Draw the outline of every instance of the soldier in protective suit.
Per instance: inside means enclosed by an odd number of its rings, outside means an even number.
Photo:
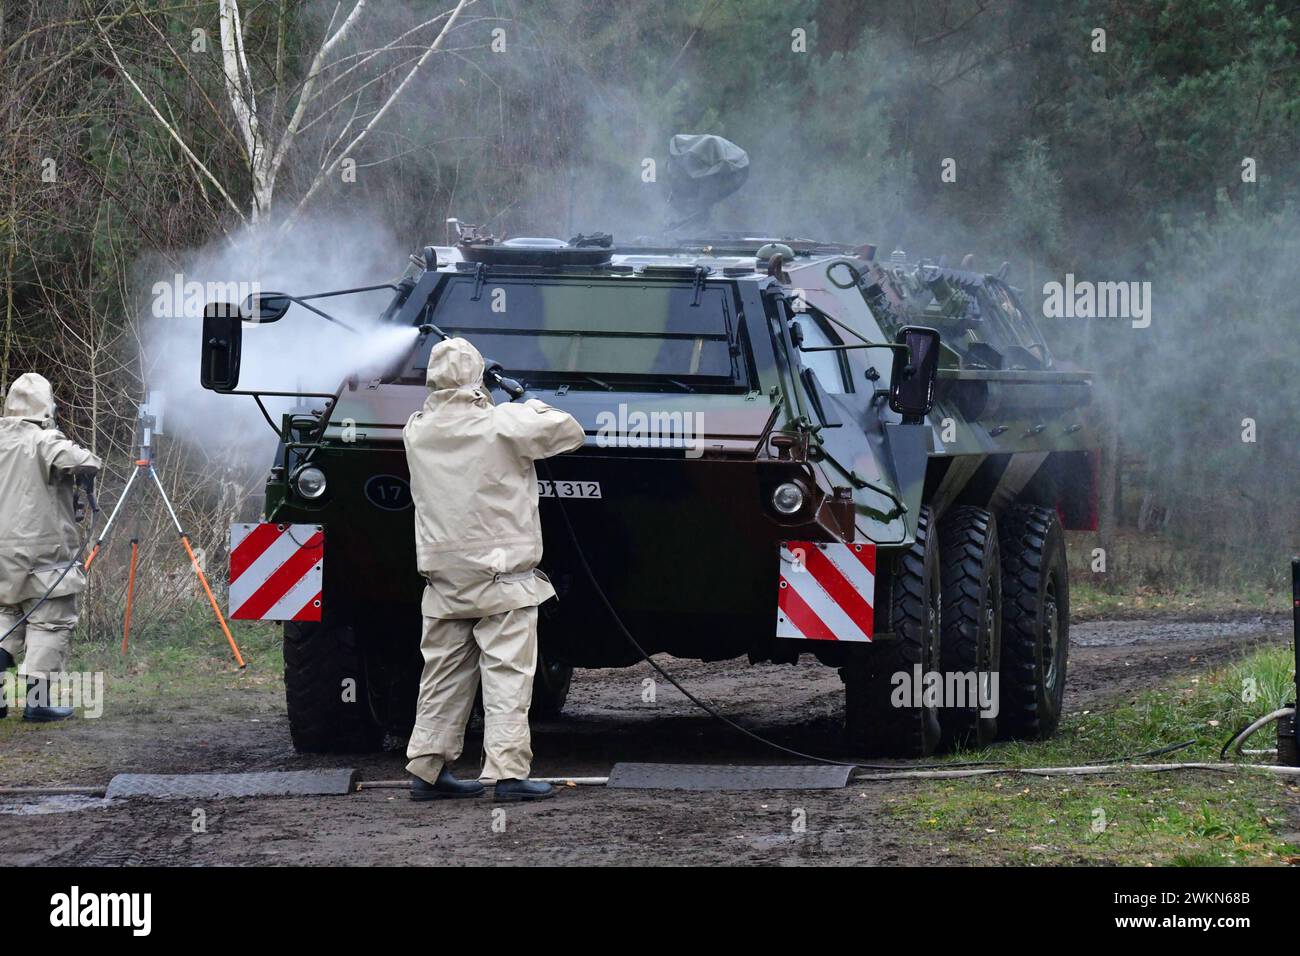
[[[76,595],[85,589],[85,574],[77,559],[81,544],[75,523],[75,478],[96,475],[102,464],[95,455],[66,438],[54,425],[55,407],[50,382],[36,373],[26,373],[14,381],[8,391],[0,420],[0,636],[0,672],[8,668],[25,652],[20,674],[28,679],[24,719],[36,721],[60,720],[72,715],[72,708],[52,706],[49,676],[66,670],[71,635],[77,623]]]
[[[556,593],[538,566],[543,555],[535,461],[576,449],[584,443],[584,430],[574,418],[535,399],[495,406],[484,384],[485,360],[469,342],[454,337],[433,346],[426,375],[429,392],[423,408],[410,418],[403,431],[415,509],[417,565],[427,582],[422,601],[423,629],[421,648],[424,660],[415,726],[407,750],[413,800],[476,796],[484,792],[481,783],[456,780],[447,767],[462,751],[465,728],[481,677],[485,713],[483,778],[494,779],[496,800],[533,800],[553,795],[551,786],[527,780],[532,756],[528,717],[537,658],[537,607]]]

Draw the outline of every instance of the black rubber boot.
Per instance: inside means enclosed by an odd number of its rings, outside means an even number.
[[[533,801],[553,797],[555,792],[553,787],[549,784],[523,779],[503,779],[496,782],[494,793],[494,801],[499,802]]]
[[[7,651],[0,647],[0,674],[14,666],[15,661],[12,655]],[[8,716],[8,707],[7,703],[4,699],[0,698],[0,719]]]
[[[444,765],[435,783],[431,784],[414,774],[411,779],[410,794],[412,800],[421,801],[444,799],[459,799],[477,797],[484,793],[484,786],[477,781],[462,781],[454,777],[449,768]]]
[[[48,681],[29,677],[28,682],[27,701],[22,719],[33,722],[51,722],[64,720],[73,716],[74,712],[72,707],[51,706],[49,702],[50,695]]]

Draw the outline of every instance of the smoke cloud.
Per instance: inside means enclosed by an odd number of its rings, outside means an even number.
[[[303,295],[396,281],[409,251],[381,224],[356,218],[324,217],[301,222],[287,241],[270,229],[249,229],[179,257],[179,267],[155,264],[140,271],[141,285],[149,290],[141,354],[146,386],[162,399],[167,435],[176,440],[250,460],[265,469],[277,441],[251,397],[223,395],[202,389],[199,382],[203,298],[242,296],[253,290]],[[415,342],[417,331],[377,323],[393,292],[384,290],[317,300],[312,303],[355,329],[354,333],[295,304],[278,323],[244,325],[240,390],[334,392],[345,376],[373,377],[396,361]],[[292,398],[265,399],[273,421],[297,403]],[[317,398],[308,404],[320,408]]]

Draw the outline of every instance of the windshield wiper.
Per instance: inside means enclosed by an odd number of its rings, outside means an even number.
[[[602,380],[590,375],[581,373],[576,373],[576,377],[579,379],[595,385],[600,388],[607,391],[611,391],[615,390],[613,386]]]

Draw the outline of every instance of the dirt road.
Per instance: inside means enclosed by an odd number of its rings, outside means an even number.
[[[185,801],[109,801],[84,797],[0,800],[0,864],[92,865],[329,864],[483,864],[503,862],[557,864],[928,863],[978,859],[978,851],[938,834],[922,834],[882,809],[883,783],[832,792],[677,793],[575,788],[541,804],[509,807],[502,818],[489,801],[413,805],[400,790],[369,790],[347,797],[217,801],[197,806]],[[369,781],[403,777],[401,751],[355,758],[318,758],[296,755],[290,747],[278,682],[226,692],[179,709],[29,729],[8,739],[23,757],[26,779],[14,779],[14,760],[0,761],[0,786],[62,783],[103,784],[116,772],[243,771],[355,765]],[[605,775],[614,761],[773,763],[781,760],[696,711],[675,689],[659,680],[652,702],[642,698],[652,670],[643,667],[577,673],[564,718],[534,726],[535,775]],[[1161,678],[1228,660],[1254,644],[1288,640],[1289,621],[1253,617],[1211,621],[1100,621],[1073,626],[1067,711],[1098,708],[1149,687]],[[699,664],[668,660],[664,663],[692,690],[767,737],[803,751],[849,757],[838,736],[843,691],[834,671],[810,662],[794,667],[751,667],[741,662]],[[806,814],[807,832],[793,832],[791,819]],[[906,798],[910,786],[894,783],[887,793]],[[465,752],[476,755],[479,737],[472,731]]]

